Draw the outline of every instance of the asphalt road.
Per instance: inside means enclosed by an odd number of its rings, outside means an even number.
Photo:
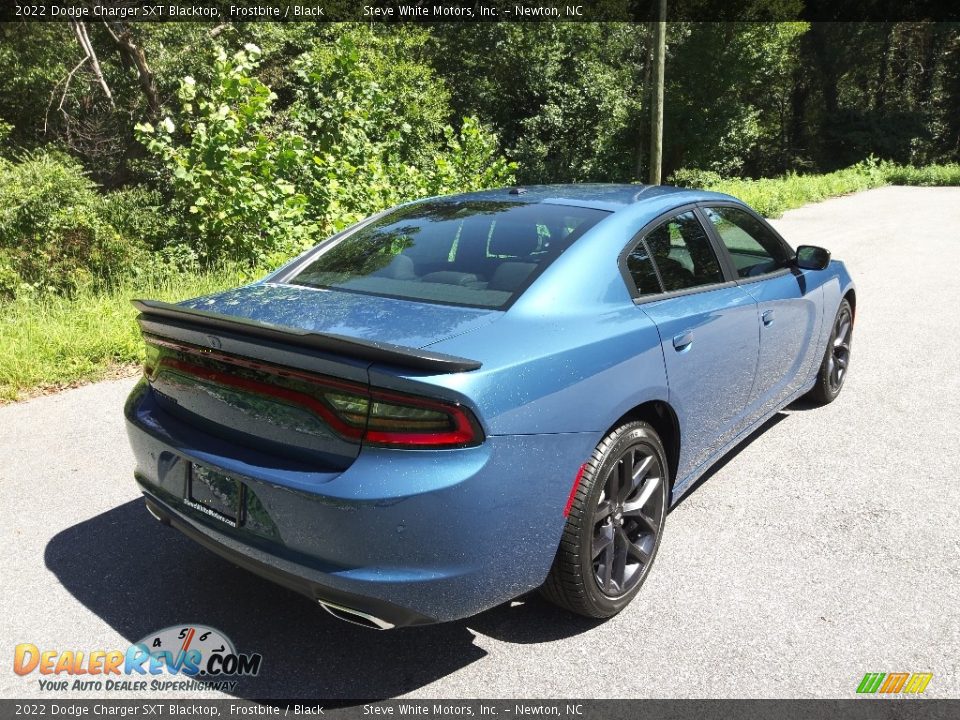
[[[222,629],[243,650],[263,653],[263,673],[236,689],[239,697],[392,697],[851,697],[864,672],[933,672],[927,696],[960,697],[960,603],[960,339],[957,316],[960,306],[960,189],[888,188],[801,208],[775,223],[792,244],[820,243],[848,262],[858,284],[858,310],[851,373],[839,401],[824,409],[788,408],[740,447],[670,514],[657,563],[638,600],[620,616],[601,624],[571,617],[535,598],[502,606],[467,621],[424,629],[377,633],[337,622],[300,597],[247,574],[151,520],[137,497],[120,409],[132,380],[107,382],[0,408],[0,522],[4,551],[0,587],[0,689],[3,698],[41,695],[36,676],[16,676],[11,663],[15,643],[30,642],[47,649],[120,649],[156,629],[192,621]]]

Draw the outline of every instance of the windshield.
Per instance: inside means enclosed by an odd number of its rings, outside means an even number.
[[[470,202],[428,202],[406,206],[357,231],[326,249],[288,283],[422,301],[491,308],[505,308],[575,239],[609,213],[600,210],[540,203],[478,201]]]

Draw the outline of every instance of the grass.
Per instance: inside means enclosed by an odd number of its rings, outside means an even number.
[[[779,218],[785,211],[829,198],[887,185],[952,186],[960,185],[960,164],[933,165],[924,167],[900,166],[885,162],[865,161],[849,168],[830,173],[817,175],[802,175],[793,173],[775,178],[753,180],[747,179],[724,179],[706,184],[704,188],[737,196],[766,217]]]
[[[142,358],[142,346],[130,298],[139,297],[176,301],[240,285],[250,277],[231,268],[202,273],[180,274],[159,280],[131,282],[109,292],[82,291],[70,298],[26,295],[0,305],[0,404],[134,370]],[[836,172],[819,175],[790,174],[774,179],[720,179],[715,174],[688,173],[688,182],[741,198],[767,217],[779,217],[784,211],[832,197],[890,184],[932,186],[960,185],[960,164],[912,167],[870,160]]]
[[[243,281],[235,270],[221,270],[212,272],[182,275],[148,282],[130,283],[109,292],[81,291],[71,298],[52,296],[25,296],[0,304],[0,404],[132,371],[142,360],[142,343],[135,320],[136,312],[129,300],[140,297],[173,301],[194,297],[238,285]]]
[[[955,163],[918,167],[910,165],[904,166],[889,166],[887,173],[887,179],[890,184],[897,185],[928,186],[955,186],[960,185],[960,164]]]

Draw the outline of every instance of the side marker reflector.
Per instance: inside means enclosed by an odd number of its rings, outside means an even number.
[[[568,517],[584,473],[586,468],[586,463],[580,466],[574,481],[567,501],[563,513],[564,517]]]

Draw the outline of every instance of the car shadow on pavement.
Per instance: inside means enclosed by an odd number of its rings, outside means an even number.
[[[794,410],[792,405],[776,413],[765,421],[730,450],[712,466],[686,490],[682,497],[670,508],[670,512],[674,511],[690,497],[705,483],[739,455],[744,449],[769,430],[790,416],[785,410]]]
[[[67,591],[131,643],[165,627],[189,623],[213,626],[232,639],[239,652],[260,652],[264,659],[259,676],[242,680],[233,694],[243,698],[385,699],[416,690],[484,657],[488,653],[476,644],[473,629],[500,640],[521,643],[543,642],[582,633],[598,624],[555,608],[533,595],[500,606],[465,621],[384,632],[365,629],[334,619],[305,597],[268,582],[224,560],[152,519],[138,498],[60,532],[46,545],[45,564]]]

